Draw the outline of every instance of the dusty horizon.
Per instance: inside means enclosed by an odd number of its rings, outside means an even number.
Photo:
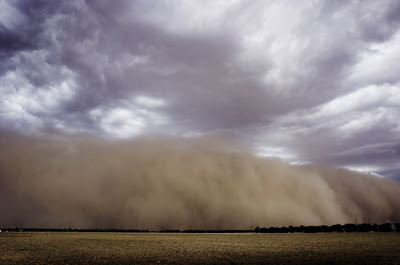
[[[186,138],[144,138],[132,140],[108,140],[92,137],[64,137],[51,140],[18,135],[1,135],[0,154],[0,227],[47,227],[149,229],[252,229],[256,226],[323,225],[354,222],[354,215],[357,214],[358,222],[379,223],[400,221],[400,203],[397,198],[400,193],[400,184],[394,181],[343,169],[310,165],[302,166],[292,166],[281,160],[264,158],[254,155],[241,144],[218,137]]]

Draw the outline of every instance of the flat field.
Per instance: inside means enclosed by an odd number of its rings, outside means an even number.
[[[0,264],[400,264],[400,233],[357,233],[307,234],[198,234],[124,233],[85,233],[65,232],[61,233],[51,232],[7,232],[0,234]]]

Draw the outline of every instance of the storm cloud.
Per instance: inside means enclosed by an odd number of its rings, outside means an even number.
[[[159,135],[197,136],[217,133],[241,139],[261,155],[280,157],[292,163],[319,163],[378,173],[398,179],[399,166],[395,162],[399,157],[400,132],[399,115],[400,93],[398,64],[400,53],[400,4],[396,1],[367,1],[346,3],[327,1],[192,1],[92,1],[76,0],[64,2],[44,1],[15,1],[1,0],[0,5],[0,125],[2,129],[37,134],[50,132],[99,134],[113,138],[129,138],[152,134]]]
[[[44,1],[15,1],[1,0],[0,5],[0,125],[3,130],[12,130],[29,134],[42,134],[50,132],[99,134],[113,138],[129,138],[152,134],[159,135],[197,136],[217,133],[241,139],[261,155],[280,157],[292,163],[319,163],[378,173],[394,178],[398,178],[399,117],[400,92],[398,63],[400,54],[400,6],[398,1],[369,1],[345,3],[326,1],[279,1],[90,1],[76,0],[64,2]]]

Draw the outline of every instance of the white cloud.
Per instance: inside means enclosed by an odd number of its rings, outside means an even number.
[[[6,28],[10,30],[11,30],[15,29],[24,24],[24,23],[26,19],[24,15],[16,8],[11,4],[8,2],[13,2],[15,1],[0,0],[0,11],[1,9],[0,16],[0,25],[2,25]]]
[[[42,51],[36,51],[31,53],[21,53],[16,55],[14,59],[17,63],[21,63],[20,67],[14,70],[7,71],[4,75],[0,77],[0,117],[3,121],[14,124],[12,126],[20,127],[22,123],[25,127],[33,129],[39,127],[48,121],[52,115],[58,112],[63,104],[74,98],[77,88],[76,79],[76,75],[66,67],[53,67],[45,61],[46,52]],[[40,67],[41,74],[54,76],[56,79],[51,82],[36,86],[29,79],[25,71],[24,64],[20,61],[32,63]],[[35,76],[30,77],[35,79]],[[61,77],[58,80],[57,76]]]
[[[103,131],[112,136],[120,138],[125,138],[137,135],[142,132],[145,128],[147,124],[145,119],[134,113],[133,111],[119,107],[112,109],[108,110],[100,109],[95,109],[90,112],[91,117],[98,122],[98,124]]]
[[[371,110],[367,112],[361,112],[349,115],[349,119],[343,124],[338,127],[337,130],[344,132],[344,136],[351,136],[361,132],[371,131],[374,129],[380,129],[384,128],[390,130],[396,131],[400,124],[399,118],[400,116],[400,111],[396,108],[379,107],[379,108]]]
[[[191,1],[179,0],[169,1],[149,0],[147,1],[137,1],[132,9],[134,13],[134,18],[138,19],[142,22],[159,27],[171,33],[177,34],[198,33],[212,31],[219,27],[224,21],[226,12],[239,1],[232,0],[228,1],[224,0],[199,0]],[[131,12],[129,16],[133,16]]]
[[[344,167],[345,168],[354,171],[356,171],[364,173],[368,173],[372,174],[376,176],[377,174],[379,177],[379,174],[375,173],[381,171],[382,169],[381,167],[374,165],[349,165]]]
[[[399,63],[400,59],[400,31],[398,31],[396,35],[392,37],[392,39],[386,42],[378,43],[373,43],[362,53],[361,58],[353,67],[348,81],[358,84],[363,84],[374,83],[378,84],[387,82],[391,83],[399,81],[400,71]]]
[[[345,166],[356,158],[362,160],[364,154],[376,154],[375,148],[359,149],[372,144],[379,146],[383,143],[391,143],[387,148],[395,146],[400,132],[400,88],[399,84],[391,85],[385,84],[380,86],[374,85],[364,87],[315,107],[296,111],[277,117],[273,122],[258,130],[259,134],[256,138],[261,146],[277,146],[277,148],[268,148],[259,151],[265,155],[280,157],[290,162],[303,161],[338,161],[337,163]],[[365,164],[358,164],[348,168],[365,172],[381,172],[385,167],[379,167],[379,162],[374,168],[362,168]],[[360,150],[360,152],[351,157],[350,161],[346,161],[347,150]],[[392,155],[386,153],[382,157],[374,156],[382,160]]]
[[[293,152],[284,147],[274,146],[259,146],[256,151],[259,156],[266,157],[275,157],[283,159],[289,161],[296,161],[299,157]]]
[[[112,137],[123,138],[135,137],[142,134],[146,131],[152,129],[150,127],[164,124],[168,122],[167,116],[149,109],[143,107],[154,107],[154,101],[149,105],[147,101],[147,106],[137,104],[135,105],[136,102],[121,101],[119,106],[111,107],[102,106],[89,111],[89,116],[102,131],[107,135]]]
[[[134,101],[135,101],[135,103],[141,106],[149,108],[157,108],[162,107],[166,105],[166,103],[163,99],[146,96],[137,96]]]
[[[342,131],[346,129],[357,128],[367,130],[380,121],[384,120],[397,127],[399,123],[395,118],[398,113],[397,106],[400,106],[400,84],[392,85],[384,84],[380,86],[373,85],[362,88],[343,96],[340,96],[330,101],[315,107],[293,112],[276,118],[275,125],[282,126],[286,128],[297,129],[302,132],[302,128],[309,132],[323,128],[330,128],[334,130],[338,129]]]
[[[128,55],[125,60],[128,66],[129,67],[133,66],[144,65],[148,63],[149,62],[149,58],[147,56],[139,55]]]

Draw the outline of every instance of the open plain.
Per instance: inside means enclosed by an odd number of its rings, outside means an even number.
[[[173,233],[113,233],[37,232],[33,233],[27,232],[2,232],[0,236],[0,264],[400,264],[400,233],[352,233],[306,234],[300,233],[288,234],[195,234]]]

